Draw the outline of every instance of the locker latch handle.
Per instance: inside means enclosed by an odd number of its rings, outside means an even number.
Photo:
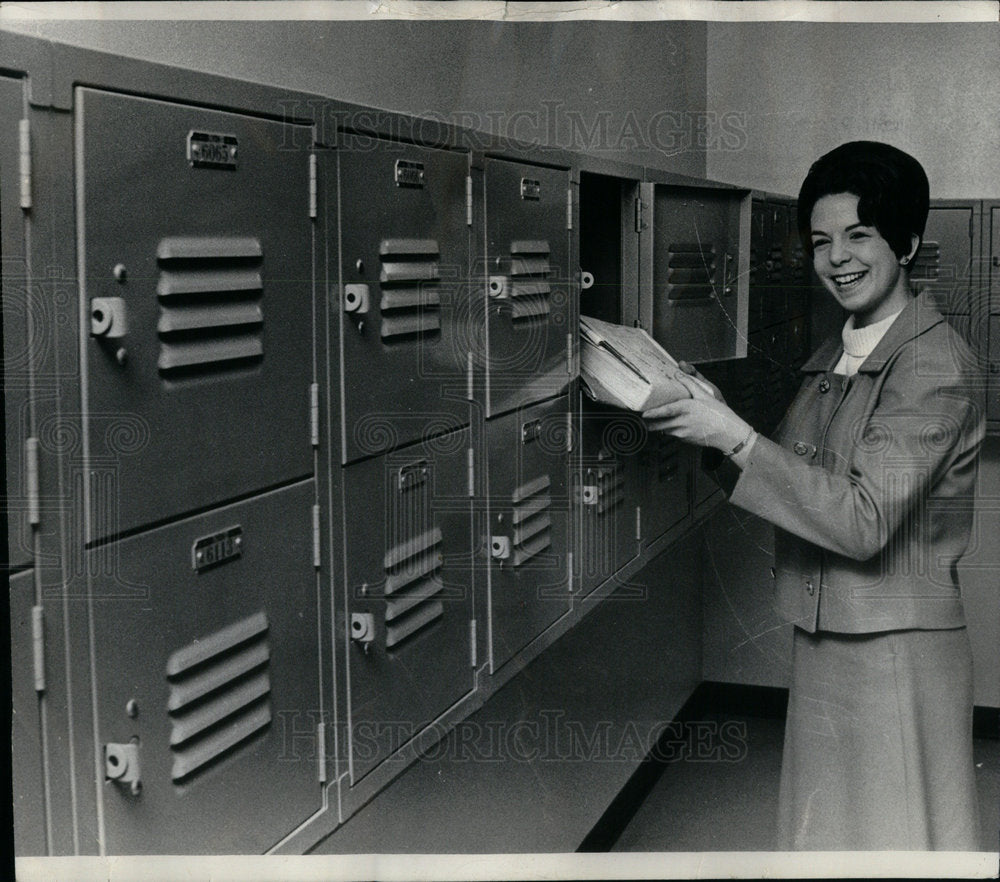
[[[122,785],[129,785],[130,792],[134,795],[138,795],[141,789],[141,782],[139,758],[139,746],[137,738],[127,743],[109,743],[104,746],[105,769],[106,780],[115,781]]]
[[[96,297],[91,299],[91,336],[108,339],[120,339],[127,335],[127,316],[124,298],[118,297]]]
[[[367,654],[370,645],[374,639],[375,633],[374,618],[372,613],[352,613],[351,617],[350,632],[351,639],[362,646]]]

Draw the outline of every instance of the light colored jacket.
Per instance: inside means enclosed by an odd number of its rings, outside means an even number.
[[[985,432],[985,391],[974,353],[925,298],[913,298],[851,379],[832,373],[842,351],[839,334],[827,340],[802,368],[806,379],[772,441],[759,436],[742,474],[728,461],[715,472],[733,504],[775,523],[775,585],[777,609],[786,619],[807,630],[859,633],[912,628],[943,629],[965,625],[956,565],[970,543],[978,454]]]

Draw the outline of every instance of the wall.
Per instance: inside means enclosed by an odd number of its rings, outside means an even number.
[[[719,113],[734,111],[746,114],[746,143],[741,151],[708,151],[708,177],[794,196],[812,160],[841,142],[856,139],[886,140],[912,153],[926,165],[933,198],[991,198],[1000,195],[995,159],[1000,148],[1000,64],[996,63],[1000,24],[935,24],[727,23],[713,22],[708,24],[707,109]]]
[[[311,92],[373,107],[438,118],[529,141],[568,148],[704,177],[704,148],[698,144],[706,98],[705,22],[598,23],[594,22],[522,23],[460,21],[426,22],[345,22],[81,21],[29,23],[7,22],[5,27],[79,46]]]

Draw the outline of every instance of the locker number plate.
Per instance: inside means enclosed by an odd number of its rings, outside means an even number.
[[[541,182],[534,179],[522,178],[520,182],[520,195],[522,200],[538,201],[541,197]]]
[[[395,162],[394,178],[397,186],[423,188],[425,183],[425,172],[423,163],[400,159]]]
[[[190,131],[187,137],[187,158],[192,167],[198,167],[230,169],[237,169],[238,141],[234,135],[217,133]]]
[[[235,526],[218,533],[200,538],[195,541],[192,548],[192,565],[194,570],[199,573],[241,556],[242,550],[242,527]]]

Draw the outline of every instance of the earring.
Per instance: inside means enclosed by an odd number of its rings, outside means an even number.
[[[904,266],[908,264],[910,259],[909,257],[905,257],[900,260],[900,264]]]

